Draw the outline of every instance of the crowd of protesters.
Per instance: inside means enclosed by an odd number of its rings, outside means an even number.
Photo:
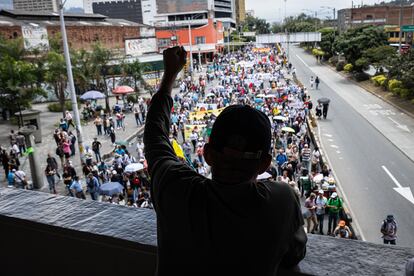
[[[171,141],[178,156],[200,174],[209,177],[210,170],[203,157],[203,146],[208,141],[210,132],[216,117],[224,107],[234,104],[249,105],[265,113],[272,124],[272,163],[267,172],[259,177],[284,182],[295,190],[298,197],[303,199],[303,214],[307,222],[307,232],[312,233],[327,234],[349,239],[353,235],[342,219],[343,203],[336,192],[335,182],[328,167],[321,163],[321,154],[317,146],[313,145],[308,128],[307,119],[313,107],[313,103],[306,87],[297,83],[295,70],[280,47],[268,48],[255,48],[247,46],[235,52],[216,55],[205,71],[197,74],[198,78],[187,76],[179,84],[179,92],[173,96],[174,106],[171,118]],[[53,134],[56,145],[56,153],[48,155],[44,173],[51,193],[57,193],[56,184],[61,180],[65,186],[67,195],[85,199],[85,191],[94,200],[99,200],[132,206],[151,208],[149,176],[146,170],[145,151],[141,138],[137,140],[136,148],[132,151],[128,144],[117,144],[116,131],[125,131],[126,126],[124,122],[125,115],[123,108],[114,108],[111,114],[100,114],[92,119],[96,129],[97,135],[92,144],[85,147],[85,160],[80,173],[74,168],[71,159],[76,153],[76,137],[70,128],[74,128],[72,114],[68,111]],[[10,134],[11,150],[1,149],[1,160],[7,176],[10,172],[14,174],[12,186],[26,176],[19,172],[18,156],[24,151],[24,144],[20,143],[19,135]],[[137,126],[144,125],[148,101],[140,98],[137,105],[129,110],[134,113]],[[113,157],[110,161],[103,160],[101,155],[102,139],[109,139],[114,146]],[[109,195],[101,195],[101,185],[115,181],[123,186],[122,192]],[[125,171],[127,165],[141,163],[143,168],[138,171]],[[319,77],[310,80],[311,89],[318,89]],[[325,216],[328,220],[328,230],[324,232]]]

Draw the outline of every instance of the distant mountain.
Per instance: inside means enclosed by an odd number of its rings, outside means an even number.
[[[0,9],[13,9],[13,0],[0,0]]]
[[[84,9],[80,7],[72,7],[68,9],[65,8],[65,12],[70,13],[84,13]]]

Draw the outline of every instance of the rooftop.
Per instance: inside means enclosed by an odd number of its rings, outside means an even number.
[[[112,261],[104,266],[96,266],[97,271],[102,268],[107,273],[125,271],[140,271],[142,275],[153,275],[156,261],[156,220],[154,211],[146,209],[133,208],[105,203],[81,200],[73,198],[32,191],[0,188],[0,227],[3,233],[0,237],[3,249],[2,259],[6,267],[4,271],[12,270],[16,273],[21,270],[29,269],[33,272],[40,268],[39,263],[45,262],[57,265],[64,265],[66,260],[61,257],[66,253],[76,252],[76,257],[67,257],[66,261],[87,258],[88,254],[95,254],[101,256],[103,262]],[[309,235],[306,258],[300,263],[300,269],[302,273],[317,275],[403,275],[406,261],[414,256],[414,249],[397,246],[384,245],[352,240],[348,240],[316,235]],[[24,245],[26,255],[33,256],[23,267],[16,267],[12,264],[18,260],[13,253]],[[66,267],[67,271],[83,268],[87,269],[91,264],[77,261],[81,266]],[[129,260],[135,260],[138,270],[124,266]],[[42,254],[35,254],[39,252],[39,244],[42,248]]]

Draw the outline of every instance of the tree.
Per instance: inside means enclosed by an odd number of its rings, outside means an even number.
[[[111,51],[105,48],[100,44],[98,43],[93,46],[92,50],[90,62],[91,62],[91,75],[92,79],[94,79],[97,89],[103,91],[106,96],[105,100],[106,108],[105,106],[106,111],[110,111],[109,101],[108,94],[108,89],[106,80],[109,74],[109,63],[111,55]]]
[[[81,50],[71,52],[71,58],[73,66],[72,68],[75,86],[77,90],[81,93],[88,91],[91,87],[92,72],[91,59],[91,54],[82,48]]]
[[[355,65],[355,61],[363,56],[363,52],[367,49],[385,45],[388,43],[387,39],[387,35],[381,27],[368,26],[358,27],[359,28],[350,29],[342,34],[335,40],[334,45],[334,51],[344,54],[348,62]]]
[[[247,16],[243,27],[243,31],[246,31],[255,32],[258,34],[265,34],[270,33],[270,25],[265,19],[261,19],[257,17]]]
[[[138,88],[138,81],[142,81],[143,79],[142,75],[143,77],[144,66],[137,60],[135,60],[131,63],[125,63],[124,66],[124,70],[125,74],[131,78],[132,80],[135,92],[139,93]]]
[[[327,27],[327,28],[320,29],[319,32],[321,32],[321,40],[319,44],[321,49],[325,54],[324,57],[328,59],[329,58],[335,55],[334,46],[335,39],[337,35],[336,31],[332,28]]]
[[[391,59],[395,58],[397,54],[396,50],[392,47],[387,45],[382,45],[384,46],[380,46],[368,49],[363,52],[363,56],[367,59],[369,63],[375,67],[377,72],[383,67],[386,65],[388,60]]]
[[[388,73],[388,79],[396,79],[402,81],[404,88],[408,89],[409,94],[404,97],[410,98],[414,98],[414,52],[411,48],[406,54],[401,55],[397,55],[392,58],[388,59],[386,66]]]
[[[0,39],[0,106],[5,109],[10,110],[12,114],[17,111],[17,109],[30,107],[32,100],[37,97],[45,95],[45,91],[42,89],[37,76],[37,68],[35,63],[27,62],[26,57],[27,53],[23,47],[23,43],[21,39],[7,41]]]
[[[53,50],[50,50],[46,57],[47,63],[47,70],[45,76],[45,81],[52,87],[56,97],[60,104],[63,115],[64,118],[66,112],[65,103],[66,98],[65,91],[68,81],[67,77],[67,73],[65,60],[63,54]]]

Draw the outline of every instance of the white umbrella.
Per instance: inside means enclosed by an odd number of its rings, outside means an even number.
[[[273,119],[276,120],[285,121],[288,119],[286,117],[282,116],[278,115],[280,116],[274,116]]]
[[[268,95],[263,96],[266,98],[276,98],[277,96],[272,94],[268,94]]]
[[[256,97],[259,98],[265,97],[267,95],[261,94],[257,94]]]
[[[217,96],[213,93],[209,93],[205,96],[208,97],[215,97]]]
[[[323,174],[320,174],[316,175],[313,179],[313,181],[317,183],[321,182],[321,181],[323,178]]]
[[[272,175],[267,172],[265,172],[263,173],[259,175],[258,174],[257,180],[259,180],[268,179],[272,177]]]
[[[134,172],[142,170],[144,167],[144,165],[140,163],[134,163],[130,164],[126,166],[124,171],[127,172]]]

